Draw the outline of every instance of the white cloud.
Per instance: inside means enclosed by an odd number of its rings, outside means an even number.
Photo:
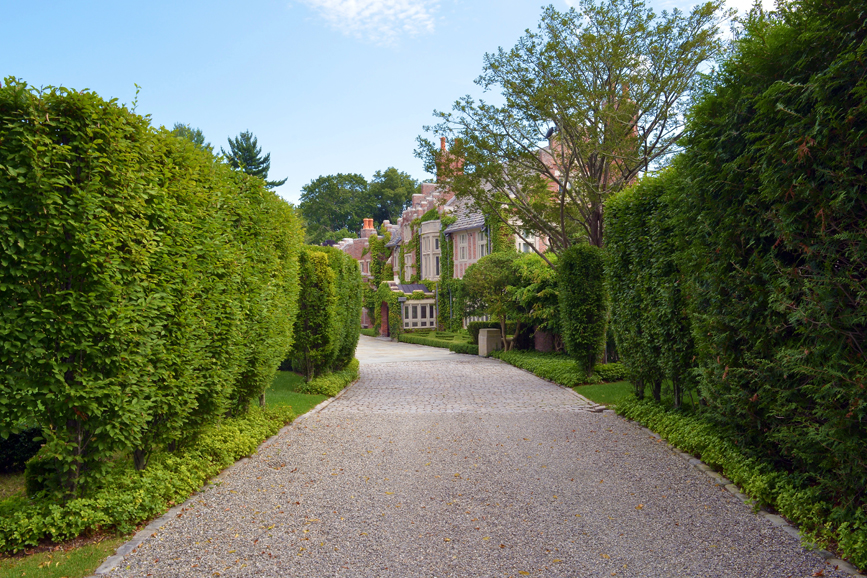
[[[383,44],[392,44],[400,35],[413,35],[434,32],[434,14],[439,0],[299,0],[315,10],[335,29],[347,35],[370,40]]]

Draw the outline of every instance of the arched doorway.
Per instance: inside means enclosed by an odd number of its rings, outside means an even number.
[[[389,308],[387,303],[384,300],[381,304],[381,311],[380,315],[381,319],[380,335],[383,336],[389,337]]]

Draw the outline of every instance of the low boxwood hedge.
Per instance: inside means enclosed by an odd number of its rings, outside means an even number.
[[[457,353],[475,355],[479,355],[479,346],[475,344],[462,342],[453,342],[448,347],[450,351]]]

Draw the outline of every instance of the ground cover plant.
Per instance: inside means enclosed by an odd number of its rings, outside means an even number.
[[[758,504],[769,506],[798,525],[805,539],[832,547],[836,546],[859,567],[867,566],[867,540],[858,519],[836,516],[834,505],[824,501],[821,488],[804,484],[804,479],[775,468],[769,461],[756,458],[724,436],[719,435],[719,426],[699,413],[678,411],[657,402],[639,400],[630,394],[619,400],[615,408],[618,413],[636,421],[658,433],[672,445],[695,456],[722,473],[740,488],[743,493],[757,500]]]
[[[625,378],[625,369],[620,363],[598,364],[594,367],[594,372],[589,379],[580,363],[570,356],[563,354],[528,351],[508,351],[498,350],[491,353],[492,356],[520,368],[531,372],[541,377],[569,387],[590,383],[599,383],[603,381],[619,382]]]
[[[131,458],[114,460],[106,464],[101,484],[92,486],[86,495],[63,502],[53,500],[50,493],[42,491],[39,478],[29,477],[26,482],[29,498],[19,494],[0,500],[0,551],[16,551],[35,546],[43,539],[61,543],[87,532],[106,531],[129,533],[141,522],[163,513],[168,506],[182,502],[193,492],[201,488],[207,480],[242,457],[252,454],[263,440],[268,438],[293,419],[295,413],[288,407],[263,408],[253,407],[245,414],[213,422],[201,429],[197,437],[172,451],[155,452],[147,469],[137,470]]]

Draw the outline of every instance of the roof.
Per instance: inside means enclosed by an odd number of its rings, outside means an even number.
[[[421,284],[398,284],[397,287],[399,290],[406,294],[411,294],[415,291],[421,291],[425,293],[429,293],[429,291],[425,285]]]
[[[472,229],[481,228],[485,226],[485,219],[483,214],[468,200],[461,200],[457,205],[453,214],[456,216],[455,222],[444,230],[444,234],[450,234],[456,232]]]
[[[399,245],[401,241],[401,237],[402,236],[394,234],[391,239],[385,246],[386,248],[390,248],[395,247]]]

